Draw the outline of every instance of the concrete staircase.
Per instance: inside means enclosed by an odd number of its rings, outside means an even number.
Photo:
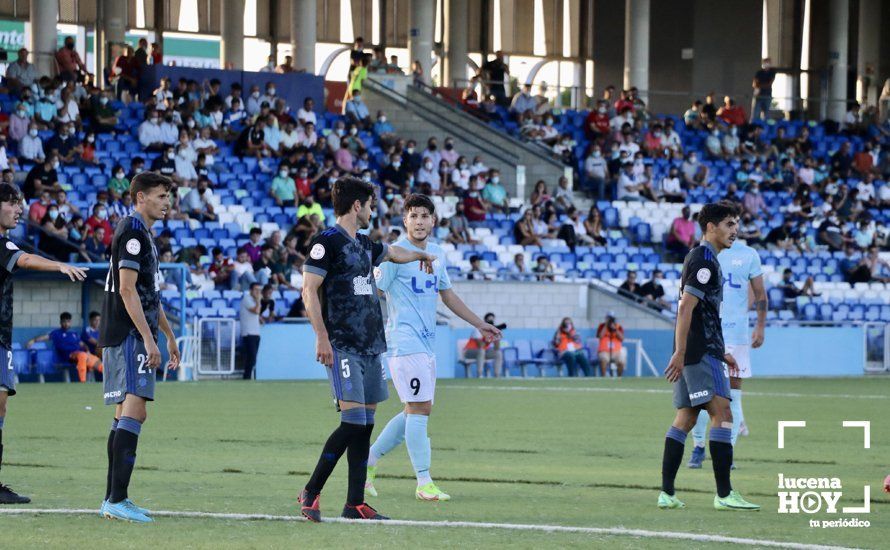
[[[363,87],[363,97],[373,117],[377,110],[384,111],[400,137],[416,140],[419,150],[425,148],[427,140],[433,136],[439,138],[440,146],[446,136],[453,138],[456,150],[471,162],[474,156],[480,155],[487,166],[500,170],[503,184],[511,195],[525,199],[530,195],[536,181],[544,179],[550,189],[555,188],[558,178],[565,175],[571,181],[572,171],[540,150],[493,128],[481,121],[423,90],[410,86],[401,86],[399,92],[372,76],[365,80]]]

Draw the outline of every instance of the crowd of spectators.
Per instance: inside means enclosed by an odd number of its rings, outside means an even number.
[[[519,214],[511,230],[515,244],[540,247],[557,238],[570,248],[607,245],[609,235],[598,206],[583,209],[569,178],[536,182],[530,199],[523,204],[511,198],[499,171],[486,165],[484,158],[464,154],[451,136],[429,138],[425,144],[401,138],[384,111],[372,112],[364,102],[362,84],[368,73],[400,71],[397,59],[387,59],[381,47],[368,53],[361,38],[353,45],[343,115],[328,128],[311,97],[296,109],[279,96],[273,82],[243,90],[237,82],[224,89],[219,80],[161,79],[157,88],[143,98],[135,85],[147,65],[163,62],[160,48],[141,39],[138,49],[124,48],[99,88],[80,59],[70,36],[57,54],[58,77],[38,75],[23,48],[7,70],[4,86],[15,102],[14,112],[0,115],[0,167],[4,181],[19,181],[30,204],[28,219],[40,234],[39,247],[50,256],[103,261],[117,222],[133,210],[128,181],[141,170],[150,169],[168,175],[176,184],[167,219],[187,222],[192,228],[218,219],[215,177],[228,168],[219,158],[230,149],[240,157],[254,159],[274,205],[297,209],[293,225],[271,233],[255,229],[230,258],[226,250],[195,245],[173,251],[169,229],[158,234],[158,251],[166,261],[182,262],[190,268],[186,289],[248,289],[255,283],[277,289],[301,289],[301,269],[310,240],[329,223],[322,210],[331,206],[331,185],[339,176],[350,175],[379,184],[380,196],[372,237],[392,242],[399,237],[404,196],[411,191],[440,196],[454,205],[455,215],[437,220],[435,238],[456,245],[477,244],[471,230],[496,214]],[[756,247],[805,252],[821,249],[867,253],[844,271],[850,281],[877,280],[882,267],[869,251],[887,249],[890,231],[872,216],[873,209],[890,207],[890,156],[885,145],[890,127],[876,124],[872,110],[853,104],[837,132],[845,138],[835,150],[818,155],[807,125],[791,136],[782,126],[768,137],[761,119],[768,117],[773,74],[766,59],[755,81],[751,117],[729,96],[719,105],[713,92],[678,117],[652,115],[636,88],[621,90],[609,85],[581,121],[583,155],[573,133],[557,122],[568,115],[552,107],[546,85],[524,86],[511,99],[501,84],[510,72],[501,53],[485,64],[461,95],[466,107],[487,116],[505,108],[524,139],[544,145],[580,172],[577,179],[593,198],[641,202],[687,203],[692,192],[717,190],[743,207],[740,236]],[[106,187],[85,210],[66,200],[71,187],[58,178],[64,167],[96,167],[109,175]],[[107,166],[97,160],[98,135],[133,134],[143,152],[130,157],[128,165]],[[532,258],[519,252],[501,276],[518,280],[555,281],[556,271],[546,254]],[[688,205],[672,224],[663,244],[668,254],[681,259],[700,235]],[[145,117],[135,130],[120,124],[120,102],[140,101]],[[779,225],[763,192],[787,193]],[[628,291],[662,307],[667,306],[656,290],[659,272],[647,283],[649,292]],[[470,258],[469,280],[494,278],[480,257]],[[295,70],[289,57],[281,65],[271,60],[263,72],[289,73]],[[732,165],[731,178],[715,176],[715,162]],[[166,288],[179,288],[180,282],[171,276]],[[666,170],[657,171],[654,161],[666,161]]]

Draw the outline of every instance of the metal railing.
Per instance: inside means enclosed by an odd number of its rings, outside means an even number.
[[[365,86],[369,86],[373,90],[395,101],[410,104],[417,108],[412,111],[418,116],[434,124],[441,124],[442,120],[427,112],[425,107],[407,94],[401,95],[369,77],[365,82]],[[488,155],[497,159],[505,164],[513,166],[519,165],[520,159],[500,148],[492,147],[487,141],[477,141],[473,144]],[[491,132],[492,128],[446,102],[441,102],[442,106],[461,116],[463,120],[468,121],[472,124],[477,124],[480,131]]]
[[[194,372],[198,375],[209,376],[219,376],[230,375],[235,372],[236,338],[236,320],[229,318],[217,318],[201,318],[196,320],[196,335],[198,342],[196,368]]]

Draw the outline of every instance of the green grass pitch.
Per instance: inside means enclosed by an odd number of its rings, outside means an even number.
[[[641,529],[656,532],[685,532],[788,542],[874,548],[887,547],[890,497],[881,492],[881,481],[890,471],[890,378],[870,379],[754,379],[745,383],[744,407],[751,434],[737,444],[733,486],[764,509],[756,513],[717,512],[712,509],[714,486],[710,460],[701,471],[684,468],[691,440],[677,481],[678,495],[688,504],[686,510],[662,511],[656,509],[664,434],[673,416],[669,383],[658,380],[441,380],[430,428],[433,447],[433,476],[454,499],[446,503],[416,502],[410,463],[403,446],[379,462],[378,497],[368,501],[386,515],[405,520],[459,521]],[[130,495],[140,504],[154,510],[299,515],[294,501],[314,464],[326,437],[337,422],[326,382],[212,382],[159,384],[141,439]],[[105,541],[120,547],[185,548],[393,548],[512,547],[700,548],[732,545],[620,535],[528,532],[486,527],[436,527],[329,524],[259,520],[159,518],[151,525],[134,525],[100,519],[97,515],[0,515],[3,548],[96,548]],[[27,508],[98,508],[105,488],[105,446],[112,410],[103,406],[99,384],[23,384],[10,402],[4,432],[5,454],[1,480],[34,500]],[[840,506],[861,506],[863,485],[871,485],[871,513],[856,516],[872,523],[869,528],[811,528],[809,519],[834,519],[826,514],[778,514],[777,481],[779,472],[791,476],[840,478],[844,486]],[[345,456],[322,495],[323,515],[338,515],[345,497]],[[806,420],[807,428],[786,431],[786,449],[777,449],[777,420]],[[843,420],[871,420],[871,449],[862,450],[863,430],[840,427]],[[391,389],[391,399],[380,406],[375,434],[400,406]]]

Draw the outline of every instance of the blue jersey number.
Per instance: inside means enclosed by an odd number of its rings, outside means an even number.
[[[417,277],[412,277],[411,282],[412,290],[417,294],[421,294],[425,293],[425,289],[433,288],[433,292],[437,292],[437,276],[433,276],[432,278],[428,278],[424,281],[421,282],[419,287]]]
[[[733,288],[738,289],[742,287],[742,284],[739,282],[734,282],[733,279],[732,273],[729,273],[729,277],[725,278],[725,282],[729,287]]]

